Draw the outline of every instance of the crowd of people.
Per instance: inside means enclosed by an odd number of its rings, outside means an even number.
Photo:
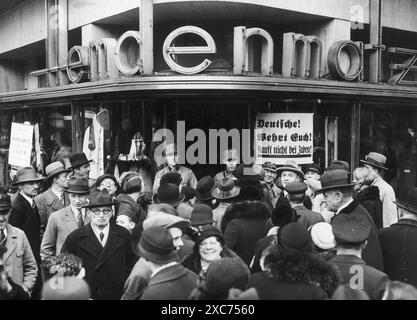
[[[134,171],[124,172],[119,179],[108,173],[94,180],[89,177],[90,161],[83,152],[70,156],[71,168],[65,168],[63,162],[57,161],[47,165],[44,178],[31,167],[19,169],[14,180],[17,190],[14,194],[0,193],[0,300],[31,299],[156,300],[234,300],[329,299],[386,300],[417,299],[417,251],[414,247],[417,239],[417,188],[411,188],[406,199],[397,200],[391,186],[383,180],[386,156],[372,151],[352,173],[348,162],[336,160],[324,170],[314,163],[301,167],[291,160],[280,166],[267,162],[262,165],[239,163],[237,150],[226,150],[223,156],[225,170],[212,177],[207,175],[198,181],[192,170],[178,164],[176,145],[167,145],[165,151],[166,164],[155,176],[152,193],[144,191],[144,184],[140,174]],[[47,187],[39,194],[40,184]]]

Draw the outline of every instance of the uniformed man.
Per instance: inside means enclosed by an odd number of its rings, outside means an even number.
[[[235,180],[237,180],[235,173],[236,168],[239,161],[239,158],[238,153],[236,149],[229,149],[224,151],[223,158],[223,164],[227,165],[224,171],[220,172],[215,175],[215,181],[217,185],[219,181],[220,181],[225,178],[229,178]]]
[[[276,171],[277,169],[276,165],[270,162],[265,162],[262,167],[263,167],[264,171],[264,178],[262,182],[263,189],[265,196],[265,198],[269,201],[273,208],[274,207],[275,207],[278,198],[282,191],[275,183],[275,180],[277,176]]]

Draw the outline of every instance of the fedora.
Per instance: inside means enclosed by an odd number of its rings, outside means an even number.
[[[6,215],[11,208],[12,208],[11,203],[11,201],[10,196],[4,193],[0,193],[0,214],[6,213]]]
[[[44,180],[45,182],[49,181],[61,173],[65,172],[69,172],[72,170],[67,169],[66,170],[64,166],[59,160],[48,165],[45,169],[46,176]]]
[[[240,187],[235,186],[234,180],[229,178],[223,178],[223,179],[219,181],[218,185],[212,189],[211,193],[214,198],[219,199],[227,199],[235,197],[240,194]]]
[[[213,199],[213,196],[211,195],[211,191],[215,184],[215,181],[213,177],[209,176],[206,176],[199,180],[196,187],[196,198],[199,200],[209,200]]]
[[[85,154],[85,153],[81,152],[83,153],[78,153],[71,156],[69,159],[71,165],[72,166],[68,169],[73,170],[85,164],[92,162],[94,160],[88,160]]]
[[[159,212],[147,218],[143,222],[143,229],[145,230],[156,226],[165,228],[169,229],[170,228],[177,228],[181,230],[184,235],[190,226],[190,222],[187,220],[180,217],[169,214],[167,213]]]
[[[379,168],[386,170],[388,170],[387,166],[386,168],[385,166],[387,158],[383,155],[379,153],[374,152],[370,152],[366,157],[365,155],[365,160],[360,160],[360,162],[371,165],[371,166]]]
[[[417,214],[417,187],[413,187],[409,189],[407,193],[407,197],[406,201],[402,201],[398,200],[397,201],[393,201],[396,205],[410,212],[410,213]]]
[[[36,173],[35,169],[32,167],[25,167],[23,168],[18,170],[15,177],[15,182],[11,184],[13,185],[11,186],[16,186],[23,183],[32,182],[41,182],[45,178]]]
[[[179,193],[179,189],[176,185],[169,183],[167,183],[159,186],[156,196],[154,197],[154,201],[157,203],[165,203],[175,207],[179,204],[184,201],[185,197],[185,195]]]
[[[285,166],[279,167],[276,171],[277,175],[280,176],[283,171],[289,171],[294,172],[299,175],[301,179],[304,179],[304,175],[302,171],[299,168],[296,162],[292,160],[288,160],[284,165]]]
[[[66,188],[63,188],[63,191],[68,193],[81,194],[89,194],[90,192],[89,184],[88,183],[88,179],[84,177],[80,178],[76,177],[71,177]]]
[[[356,183],[349,182],[348,173],[346,170],[338,169],[327,171],[321,176],[320,180],[322,187],[320,190],[316,191],[316,193],[321,193],[327,190],[335,189],[340,188],[352,188],[355,184]]]
[[[214,223],[212,208],[205,204],[196,203],[198,204],[195,204],[193,209],[191,213],[191,219],[190,217],[191,225],[194,226],[210,224]]]
[[[341,160],[333,160],[330,166],[326,168],[326,171],[335,170],[344,170],[348,172],[348,174],[351,174],[350,170],[350,166],[348,162]]]
[[[138,245],[138,249],[140,256],[147,260],[157,263],[162,264],[166,264],[170,262],[177,261],[179,258],[176,252],[176,249],[173,243],[173,239],[169,231],[165,228],[157,226],[153,226],[143,231]]]
[[[90,194],[89,201],[90,202],[86,205],[82,207],[86,208],[103,207],[111,206],[115,204],[116,204],[107,189],[100,190],[98,189],[93,189]]]

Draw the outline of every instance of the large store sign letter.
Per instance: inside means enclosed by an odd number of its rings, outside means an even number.
[[[175,55],[184,54],[212,54],[216,53],[216,46],[214,40],[210,34],[204,30],[198,27],[192,26],[185,26],[175,30],[169,34],[165,41],[163,45],[163,56],[166,62],[171,69],[177,72],[184,74],[190,75],[198,73],[203,71],[211,64],[210,60],[206,59],[198,65],[194,67],[184,67],[178,64],[174,59]],[[189,33],[195,34],[199,36],[204,39],[207,44],[207,46],[176,47],[172,45],[177,37]]]

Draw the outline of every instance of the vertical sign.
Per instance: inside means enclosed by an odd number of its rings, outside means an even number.
[[[34,127],[29,124],[22,124],[13,122],[11,126],[11,136],[9,152],[9,158],[8,163],[13,166],[20,167],[26,167],[30,166],[31,162],[31,156],[33,135]]]
[[[271,162],[280,165],[284,164],[287,160],[292,160],[299,164],[313,163],[313,113],[258,113],[256,118],[255,131],[255,148],[256,162],[259,163]]]

